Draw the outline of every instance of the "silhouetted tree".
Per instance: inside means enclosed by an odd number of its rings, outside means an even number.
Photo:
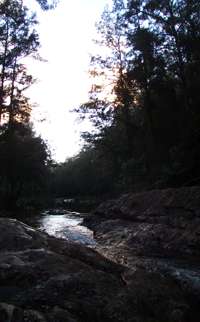
[[[0,2],[0,188],[1,206],[14,209],[17,207],[25,207],[42,195],[46,186],[46,181],[48,173],[48,167],[49,153],[46,145],[41,138],[36,136],[31,128],[30,121],[31,106],[28,98],[25,94],[25,90],[33,84],[34,80],[32,76],[28,74],[27,68],[23,62],[23,59],[30,56],[34,56],[38,53],[39,43],[39,38],[36,29],[37,22],[35,14],[23,5],[23,1],[15,0],[5,0]],[[38,1],[43,9],[47,9],[48,1]]]
[[[200,5],[197,1],[176,0],[178,1],[166,0],[159,1],[151,0],[130,0],[126,2],[120,1],[113,1],[113,8],[105,10],[97,29],[101,35],[101,40],[99,44],[105,48],[98,56],[92,58],[91,74],[96,78],[89,97],[89,102],[81,106],[79,113],[88,113],[94,125],[94,131],[83,135],[90,147],[94,148],[111,163],[115,174],[115,182],[123,182],[128,190],[128,183],[131,188],[136,181],[137,174],[141,173],[140,182],[145,177],[151,183],[158,181],[164,182],[168,176],[179,173],[183,176],[182,185],[184,181],[184,173],[189,171],[192,176],[197,175],[198,163],[200,159],[197,152],[199,148],[198,144],[200,115],[199,110],[200,70],[200,58],[199,54],[200,38]],[[105,90],[106,80],[111,80],[109,93]],[[102,85],[99,80],[104,76]],[[194,154],[197,161],[192,161]],[[188,156],[183,158],[184,153]]]
[[[21,1],[12,0],[6,0],[0,3],[0,20],[1,24],[0,37],[0,46],[1,50],[0,54],[1,72],[0,97],[0,112],[1,122],[8,123],[10,128],[15,120],[26,122],[29,120],[30,112],[30,106],[28,102],[28,98],[24,95],[24,91],[33,83],[33,77],[27,73],[27,68],[22,62],[23,58],[34,54],[37,52],[39,44],[38,35],[35,30],[36,20],[35,15],[29,14],[27,9],[23,7]]]

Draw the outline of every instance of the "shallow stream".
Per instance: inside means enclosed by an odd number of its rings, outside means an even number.
[[[96,243],[93,237],[93,232],[86,227],[82,225],[84,215],[81,215],[81,213],[73,212],[61,209],[56,209],[52,210],[48,210],[43,212],[36,216],[29,218],[27,217],[20,220],[28,224],[33,227],[45,232],[52,236],[83,244],[90,246],[94,246]]]

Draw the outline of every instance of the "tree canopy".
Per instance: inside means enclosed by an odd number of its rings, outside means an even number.
[[[96,43],[99,47],[98,54],[92,55],[89,74],[93,82],[87,101],[75,109],[81,119],[88,118],[93,125],[92,129],[81,134],[85,143],[81,152],[75,157],[50,169],[52,176],[52,189],[56,195],[92,195],[113,194],[124,191],[199,183],[200,179],[199,163],[200,159],[199,147],[200,137],[199,125],[200,117],[199,107],[200,103],[199,93],[200,87],[200,5],[198,1],[178,0],[164,0],[160,1],[150,0],[113,0],[112,7],[106,7],[97,26],[98,36]],[[0,193],[5,204],[20,204],[23,195],[30,199],[42,190],[48,174],[49,153],[46,144],[34,134],[30,121],[32,107],[26,94],[26,90],[34,81],[23,61],[28,56],[36,57],[40,43],[37,31],[37,16],[19,0],[5,0],[0,3],[0,161],[1,167],[0,176],[1,182]],[[36,0],[44,11],[56,6],[56,1]]]
[[[200,70],[200,5],[198,1],[176,0],[164,0],[160,1],[150,0],[113,0],[113,6],[105,9],[97,28],[99,35],[98,44],[103,48],[91,60],[90,75],[94,78],[88,101],[76,110],[81,118],[88,117],[93,125],[93,131],[82,134],[88,148],[97,151],[99,158],[104,157],[112,170],[113,189],[120,186],[120,190],[129,190],[141,184],[145,187],[189,184],[199,181],[200,176],[199,167],[199,140],[200,136],[199,127],[200,114],[199,110]]]

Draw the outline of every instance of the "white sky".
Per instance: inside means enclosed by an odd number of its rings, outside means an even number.
[[[63,161],[67,158],[77,153],[80,149],[80,133],[84,125],[74,121],[78,116],[70,112],[73,108],[86,101],[88,97],[89,81],[87,72],[89,65],[89,54],[93,52],[93,45],[92,41],[95,37],[95,22],[98,21],[105,5],[111,0],[60,0],[58,7],[54,10],[46,12],[39,12],[39,19],[40,23],[39,28],[40,40],[42,46],[40,52],[43,58],[49,61],[45,63],[37,62],[29,63],[29,72],[39,80],[29,91],[31,101],[38,104],[33,115],[34,122],[37,133],[41,134],[43,139],[47,140],[53,152],[53,157],[58,161]],[[41,122],[36,121],[45,117],[46,121]],[[32,5],[34,3],[30,0],[26,0]]]

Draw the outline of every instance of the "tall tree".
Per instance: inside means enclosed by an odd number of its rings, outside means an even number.
[[[126,167],[133,170],[127,172],[127,176],[132,176],[138,169],[138,163],[142,163],[146,172],[146,176],[155,181],[165,173],[177,171],[177,166],[184,168],[195,166],[191,161],[194,154],[199,161],[197,141],[200,116],[199,110],[200,68],[199,50],[200,42],[200,2],[183,0],[129,0],[125,2],[115,0],[111,10],[106,9],[97,28],[101,35],[101,44],[105,49],[98,56],[93,58],[94,67],[91,72],[97,79],[90,94],[90,101],[82,106],[82,112],[88,112],[99,135],[90,133],[85,136],[93,146],[112,160],[113,168],[118,164],[117,169],[118,175],[122,177]],[[111,86],[112,100],[109,92],[106,98],[105,79],[112,79]],[[102,76],[106,75],[102,87],[99,80]],[[184,150],[188,158],[178,158],[183,154]]]
[[[30,111],[30,106],[27,98],[24,94],[24,92],[33,82],[33,77],[27,73],[27,68],[22,62],[25,57],[32,55],[37,52],[39,44],[38,34],[35,29],[37,23],[35,15],[29,13],[27,8],[23,7],[21,1],[13,0],[5,0],[0,5],[0,21],[1,25],[0,36],[0,58],[1,68],[0,101],[0,120],[7,123],[8,123],[11,128],[13,122],[19,120],[27,121],[29,119]]]
[[[31,105],[28,98],[25,94],[25,90],[34,83],[33,77],[29,74],[27,68],[23,62],[25,57],[36,56],[40,44],[38,34],[36,30],[37,22],[36,15],[23,5],[23,1],[17,0],[5,0],[0,3],[0,169],[0,188],[1,206],[8,207],[13,209],[19,206],[23,206],[31,200],[40,195],[45,185],[46,177],[48,172],[47,168],[49,157],[48,148],[41,138],[36,136],[33,131],[30,122]],[[42,8],[47,9],[47,1],[40,1]]]

